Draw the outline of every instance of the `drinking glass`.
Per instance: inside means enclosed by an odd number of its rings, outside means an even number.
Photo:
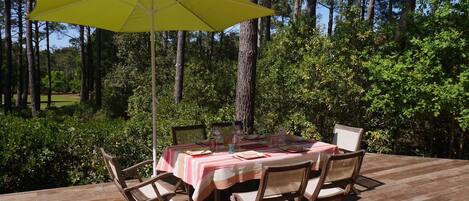
[[[236,149],[235,144],[228,144],[229,155],[230,154],[234,154],[236,150],[234,149]]]

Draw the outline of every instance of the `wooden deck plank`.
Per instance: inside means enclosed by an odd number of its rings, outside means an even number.
[[[469,170],[469,161],[402,156],[374,154],[368,153],[365,158],[359,183],[371,188],[369,188],[357,185],[357,189],[363,190],[359,196],[352,196],[347,200],[372,201],[399,201],[403,200],[416,201],[465,201],[469,200]],[[0,201],[64,201],[68,200],[83,201],[122,201],[124,200],[112,183],[99,184],[51,189],[27,192],[0,195]]]

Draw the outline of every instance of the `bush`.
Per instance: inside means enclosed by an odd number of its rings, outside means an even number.
[[[310,138],[322,139],[331,142],[333,125],[338,122],[355,126],[364,126],[366,122],[364,118],[365,108],[365,103],[362,99],[365,91],[364,73],[361,64],[366,58],[362,58],[359,46],[349,45],[347,49],[342,47],[347,43],[323,36],[316,30],[302,24],[296,24],[279,30],[272,41],[263,52],[263,57],[259,60],[256,102],[256,120],[258,125],[263,125],[271,132],[276,129],[275,126],[282,125],[295,134]]]
[[[12,116],[0,116],[0,193],[4,193],[74,185],[102,182],[108,178],[98,147],[104,147],[107,151],[125,159],[122,165],[125,167],[140,161],[150,158],[152,154],[139,145],[140,141],[124,132],[125,121],[121,119],[111,119],[101,116],[89,116],[85,113],[77,113],[73,116],[69,115],[56,115],[60,112],[49,111],[44,113],[38,118],[28,119]]]
[[[140,81],[145,79],[142,74],[132,67],[122,66],[117,66],[112,72],[107,74],[104,80],[103,103],[103,108],[109,112],[112,116],[117,117],[123,117],[127,116],[127,106],[128,98],[133,94],[133,90],[137,85]]]
[[[386,130],[375,130],[377,131],[372,131],[366,132],[364,136],[364,140],[367,146],[367,151],[377,153],[392,153],[393,149],[392,148],[393,142],[393,138],[390,132]]]

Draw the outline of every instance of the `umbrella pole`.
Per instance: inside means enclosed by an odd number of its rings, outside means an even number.
[[[155,45],[155,36],[154,17],[153,2],[152,0],[151,22],[151,31],[150,35],[151,49],[151,55],[152,87],[152,141],[153,147],[152,151],[153,151],[152,155],[153,161],[153,176],[157,176],[157,154],[156,156],[157,150],[157,132],[156,111],[157,104],[156,99],[157,99],[156,94],[156,76]]]

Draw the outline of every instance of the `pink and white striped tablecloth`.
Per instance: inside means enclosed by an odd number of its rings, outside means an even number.
[[[176,177],[193,186],[194,192],[192,197],[194,201],[201,201],[208,197],[214,189],[225,189],[230,187],[237,183],[261,178],[263,167],[268,166],[292,164],[304,161],[311,160],[318,166],[324,158],[323,154],[332,154],[337,152],[337,146],[321,142],[307,143],[302,145],[310,148],[309,151],[301,153],[289,153],[273,147],[261,147],[254,150],[266,154],[267,157],[249,160],[239,158],[225,151],[216,152],[210,155],[202,156],[191,156],[185,153],[186,150],[192,150],[202,146],[194,144],[178,145],[167,147],[159,161],[157,168],[159,171],[172,172]],[[251,142],[246,141],[241,144],[243,145],[253,144],[258,142]]]

